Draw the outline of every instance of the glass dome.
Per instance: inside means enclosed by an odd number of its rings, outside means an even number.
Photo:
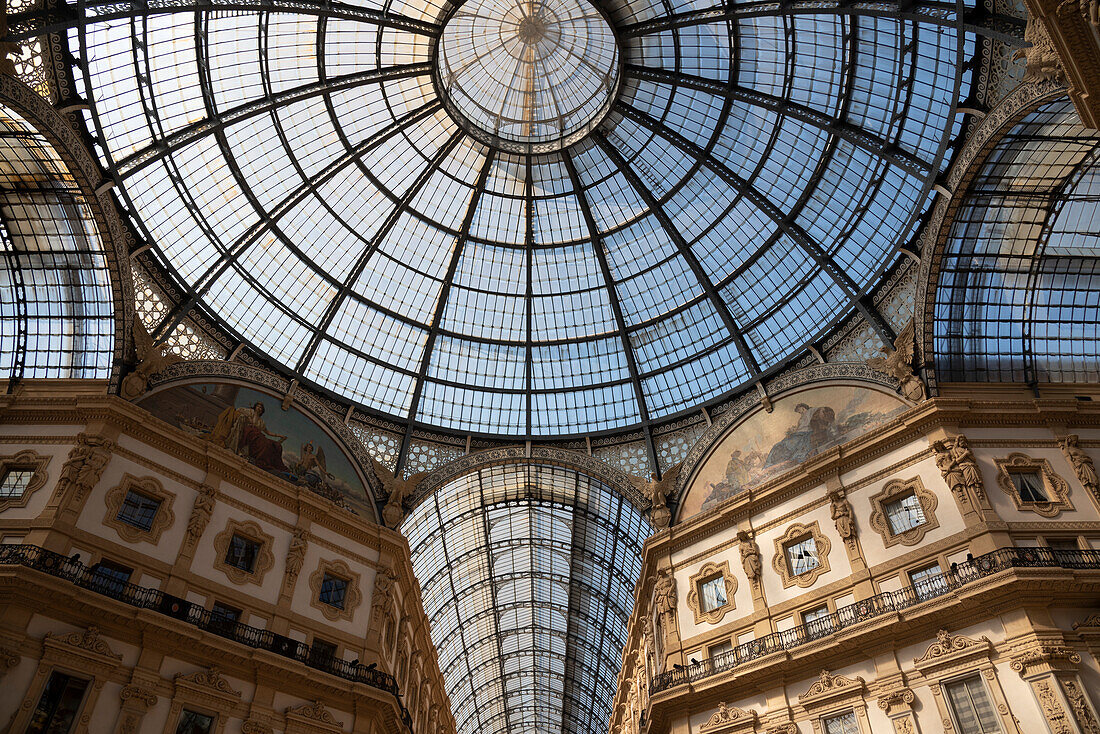
[[[618,430],[669,418],[781,368],[855,309],[879,324],[869,293],[914,230],[959,124],[954,105],[969,96],[974,39],[955,3],[881,4],[658,3],[653,0],[472,1],[460,7],[431,0],[192,3],[161,0],[129,6],[91,0],[69,33],[81,93],[92,105],[86,119],[130,217],[185,293],[176,320],[197,307],[283,371],[373,412],[419,425],[477,434],[555,436]]]

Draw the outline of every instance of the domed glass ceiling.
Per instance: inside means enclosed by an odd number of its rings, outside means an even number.
[[[351,4],[324,0],[119,3],[90,0],[69,32],[82,94],[92,103],[87,119],[130,215],[187,292],[175,319],[201,306],[235,335],[290,373],[383,415],[462,432],[546,436],[619,429],[670,417],[778,368],[855,308],[881,327],[867,292],[911,235],[958,124],[952,106],[969,95],[974,40],[955,3],[733,3],[612,0],[597,7],[584,0],[473,0],[459,7],[427,0]]]

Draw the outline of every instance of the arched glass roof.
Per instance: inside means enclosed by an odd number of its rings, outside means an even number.
[[[601,482],[570,469],[540,464],[514,464],[484,468],[456,479],[421,501],[400,527],[409,540],[414,565],[459,734],[598,732],[607,728],[637,578],[641,571],[641,546],[651,529],[638,510]]]
[[[537,6],[482,0],[458,7],[429,0],[374,2],[220,0],[217,4],[160,0],[133,4],[88,0],[78,20],[66,20],[81,94],[92,103],[87,120],[125,206],[163,264],[184,285],[185,300],[163,327],[167,334],[191,308],[201,307],[238,338],[288,372],[378,413],[423,425],[471,433],[552,436],[622,429],[673,416],[778,368],[855,309],[888,339],[891,333],[866,295],[912,233],[959,124],[953,105],[969,97],[974,35],[963,31],[966,3],[675,3],[664,0],[550,0]],[[496,81],[473,82],[489,64]],[[493,42],[475,49],[474,31]]]
[[[0,379],[43,378],[109,378],[115,341],[114,300],[106,258],[93,215],[75,179],[47,140],[15,112],[0,105],[0,347]]]
[[[1069,99],[1059,99],[1026,116],[996,145],[977,175],[955,217],[942,260],[935,306],[935,347],[937,376],[940,381],[1100,382],[1100,134],[1084,129]]]

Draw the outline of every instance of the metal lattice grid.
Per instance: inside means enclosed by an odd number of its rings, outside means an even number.
[[[616,674],[633,604],[633,588],[641,567],[641,546],[650,530],[640,511],[597,480],[566,468],[534,464],[514,464],[484,468],[452,481],[420,502],[401,526],[409,544],[452,708],[461,734],[504,732],[574,732],[584,734],[605,729],[610,716]]]
[[[979,171],[953,221],[945,249],[936,293],[934,342],[937,377],[941,381],[1094,382],[1100,380],[1100,220],[1100,134],[1083,128],[1068,98],[1049,103],[1024,118],[998,143]]]

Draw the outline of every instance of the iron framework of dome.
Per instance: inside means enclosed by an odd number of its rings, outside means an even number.
[[[374,415],[457,433],[543,437],[623,431],[672,419],[782,369],[843,319],[856,312],[888,343],[894,332],[868,296],[914,232],[963,121],[955,107],[970,99],[979,37],[1011,38],[967,4],[695,3],[555,1],[555,18],[518,19],[499,37],[520,70],[491,90],[463,95],[440,60],[449,32],[467,61],[461,25],[475,9],[405,0],[391,4],[256,0],[124,4],[95,0],[69,14],[48,15],[34,31],[66,31],[78,94],[90,104],[84,121],[125,211],[180,294],[154,336],[167,336],[196,311],[272,365]],[[504,23],[510,6],[485,0],[480,22]],[[16,31],[34,24],[15,16]]]

